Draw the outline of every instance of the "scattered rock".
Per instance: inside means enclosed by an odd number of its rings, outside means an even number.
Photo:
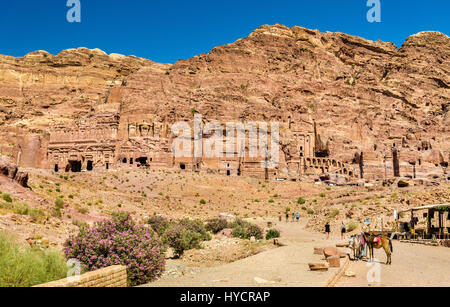
[[[24,187],[28,187],[28,181],[29,177],[28,173],[20,171],[19,170],[16,174],[14,179],[18,182],[18,184]]]
[[[269,281],[259,277],[254,277],[254,282],[257,284],[272,284],[276,282],[273,281]]]
[[[221,231],[220,235],[223,236],[230,238],[232,237],[232,234],[233,230],[231,229],[225,229]]]
[[[355,277],[356,277],[356,273],[352,271],[346,271],[344,274],[345,276],[350,278]]]
[[[217,280],[213,280],[210,282],[217,283],[222,283],[227,282],[230,280],[228,279],[221,279]]]
[[[3,175],[11,179],[14,179],[18,170],[17,166],[8,158],[3,156],[0,156],[0,175]]]
[[[280,247],[286,246],[288,245],[284,240],[280,238],[277,238],[273,240],[274,245]]]
[[[17,165],[10,158],[2,156],[0,156],[0,174],[9,178],[16,181],[18,184],[24,187],[28,187],[27,182],[28,184],[28,173],[20,171],[18,169]]]
[[[340,266],[340,256],[332,256],[327,258],[327,262],[329,266],[329,267],[334,268],[339,268]]]
[[[335,247],[327,247],[323,249],[323,256],[324,254],[325,258],[328,258],[332,256],[339,256],[340,258],[344,258],[348,255],[342,252],[338,249]]]
[[[340,251],[335,247],[327,247],[323,249],[323,255],[326,257],[324,258],[328,258],[332,256],[340,256]]]
[[[268,283],[268,281],[264,279],[258,277],[254,277],[254,282],[258,284],[263,284]]]
[[[399,180],[398,183],[398,187],[401,188],[409,187],[410,185],[410,183],[408,181],[404,180]]]
[[[223,219],[228,221],[229,222],[234,220],[235,218],[235,216],[231,214],[225,213],[220,213],[219,216],[220,219]]]
[[[314,248],[314,254],[317,255],[323,255],[324,253],[324,249],[322,248]]]
[[[328,271],[329,267],[327,263],[310,263],[308,264],[311,271]]]
[[[345,242],[347,243],[340,243],[336,244],[336,247],[339,247],[344,248],[349,247],[349,242]]]

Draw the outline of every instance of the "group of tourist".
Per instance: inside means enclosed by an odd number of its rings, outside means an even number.
[[[326,239],[328,240],[330,236],[331,231],[331,227],[328,221],[327,221],[325,225],[325,229]],[[346,228],[345,224],[342,221],[341,226],[341,239],[345,239],[345,235],[347,231]]]
[[[294,222],[300,222],[300,215],[301,214],[293,212],[290,216],[289,212],[286,212],[286,223],[288,223],[291,216],[291,221]],[[325,229],[326,239],[328,240],[330,236],[331,231],[331,227],[328,221],[327,221],[325,225]],[[341,226],[341,239],[345,239],[345,235],[347,231],[345,225],[342,221]],[[281,222],[281,215],[279,218]]]
[[[298,213],[294,213],[294,211],[291,215],[292,219],[292,222],[296,222],[294,221],[299,222],[300,220],[300,214]],[[289,212],[286,212],[286,222],[289,222]]]

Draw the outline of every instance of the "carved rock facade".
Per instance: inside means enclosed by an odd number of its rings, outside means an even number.
[[[39,50],[19,59],[0,55],[0,154],[11,155],[22,167],[56,168],[60,171],[71,170],[118,168],[149,164],[154,167],[164,167],[208,170],[233,175],[301,179],[305,175],[313,174],[325,180],[338,181],[341,176],[363,178],[367,180],[390,178],[395,176],[417,178],[449,178],[448,164],[450,159],[449,113],[450,40],[446,35],[436,32],[422,32],[408,38],[400,49],[391,43],[372,41],[342,33],[321,32],[298,27],[289,28],[281,25],[266,25],[257,29],[247,37],[186,60],[181,60],[172,65],[160,64],[131,56],[108,55],[101,51],[82,48],[66,50],[55,56]],[[175,159],[171,151],[173,137],[169,128],[177,121],[193,122],[193,112],[203,115],[204,122],[280,122],[283,126],[280,132],[280,166],[275,170],[261,168],[261,159]]]

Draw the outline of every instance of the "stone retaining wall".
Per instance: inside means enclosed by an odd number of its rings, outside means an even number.
[[[127,274],[125,266],[112,266],[106,268],[84,274],[78,277],[67,278],[52,282],[44,284],[38,285],[35,287],[127,287]]]

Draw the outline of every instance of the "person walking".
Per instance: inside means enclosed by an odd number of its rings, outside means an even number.
[[[345,239],[346,229],[346,227],[342,221],[341,230],[341,239]]]
[[[326,239],[328,240],[329,239],[331,230],[329,222],[327,221],[326,225],[325,226]]]
[[[292,222],[294,222],[295,218],[295,214],[293,211],[292,216]]]
[[[296,217],[297,222],[299,222],[300,218],[299,212],[298,214],[297,212]]]
[[[286,223],[290,222],[289,221],[289,214],[290,213],[286,212]]]

